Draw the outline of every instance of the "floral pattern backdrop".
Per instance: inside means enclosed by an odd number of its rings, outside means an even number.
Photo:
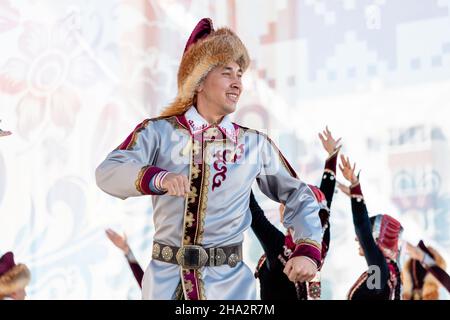
[[[421,239],[437,248],[449,262],[450,256],[450,151],[449,147],[450,55],[450,0],[343,0],[333,1],[307,0],[209,0],[38,0],[0,0],[0,116],[2,129],[12,131],[13,135],[0,139],[0,254],[12,249],[18,262],[25,262],[31,269],[32,281],[28,289],[28,299],[140,299],[140,291],[122,254],[106,238],[104,231],[108,226],[128,235],[130,245],[143,268],[149,262],[153,230],[151,200],[147,197],[118,200],[100,191],[95,184],[94,170],[110,150],[115,148],[142,119],[155,116],[176,96],[176,72],[186,40],[199,18],[211,17],[216,26],[229,26],[237,32],[248,47],[252,60],[251,67],[244,77],[245,90],[234,118],[239,123],[267,132],[277,143],[303,180],[319,185],[325,156],[317,135],[327,124],[335,136],[342,137],[344,153],[354,159],[361,170],[361,182],[371,214],[388,213],[399,219],[405,227],[404,238],[412,243]],[[344,299],[349,288],[366,266],[364,259],[357,255],[349,199],[337,191],[331,212],[332,236],[330,253],[322,271],[323,299]],[[262,251],[250,230],[244,244],[246,261],[253,269]],[[257,197],[270,220],[279,226],[277,205],[258,192]]]

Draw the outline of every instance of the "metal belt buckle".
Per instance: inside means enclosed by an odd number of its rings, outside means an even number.
[[[224,264],[227,256],[222,248],[209,248],[209,257],[210,261],[209,265],[212,266],[220,266]]]
[[[177,263],[185,269],[198,269],[204,266],[208,259],[208,255],[205,249],[198,245],[184,245],[177,251],[176,257]]]

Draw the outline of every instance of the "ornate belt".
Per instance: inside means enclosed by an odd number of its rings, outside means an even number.
[[[231,267],[235,267],[242,259],[242,243],[237,244],[224,247],[208,248],[204,248],[198,245],[185,245],[181,247],[170,246],[156,242],[154,242],[153,247],[152,258],[161,261],[180,265],[181,266],[186,269],[198,269],[204,266],[219,266],[227,264]]]

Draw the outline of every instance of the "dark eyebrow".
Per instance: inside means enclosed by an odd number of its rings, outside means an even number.
[[[231,67],[224,67],[224,70],[229,71],[233,71],[233,68]],[[240,68],[236,71],[242,73],[242,69]]]

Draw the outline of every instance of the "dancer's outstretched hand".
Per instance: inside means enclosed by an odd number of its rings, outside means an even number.
[[[115,246],[122,250],[125,255],[128,254],[128,253],[130,249],[127,242],[127,238],[125,234],[124,235],[123,237],[111,229],[109,228],[105,231],[107,236]]]
[[[341,148],[341,146],[339,143],[341,140],[341,138],[335,140],[332,135],[328,128],[328,126],[326,126],[326,128],[323,132],[323,134],[321,133],[318,134],[319,137],[325,150],[327,151],[329,155],[333,154],[335,151]]]
[[[345,179],[351,183],[352,184],[358,183],[358,179],[355,173],[356,165],[356,163],[354,163],[352,168],[350,161],[348,157],[347,158],[343,155],[341,155],[341,164],[339,164],[339,167]]]

